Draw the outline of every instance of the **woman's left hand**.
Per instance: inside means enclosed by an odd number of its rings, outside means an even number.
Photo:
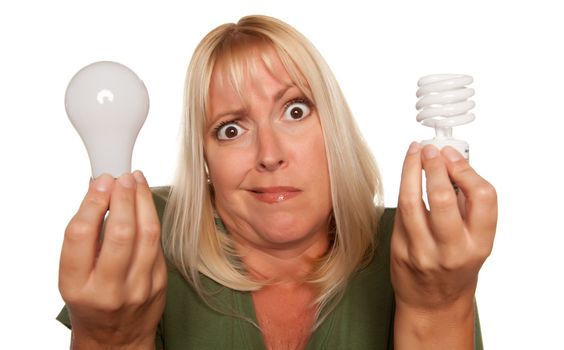
[[[450,326],[454,326],[455,318],[447,320],[450,316],[473,313],[473,301],[480,268],[492,250],[497,220],[497,196],[494,187],[477,174],[456,150],[446,147],[440,151],[434,146],[423,147],[413,142],[406,156],[403,168],[399,198],[391,245],[391,275],[396,301],[396,316],[419,315],[427,322],[440,315]],[[422,170],[425,171],[429,211],[422,198]],[[454,191],[452,181],[458,186],[460,191]]]

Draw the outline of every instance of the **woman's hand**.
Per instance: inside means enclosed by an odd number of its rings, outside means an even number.
[[[67,227],[61,253],[59,277],[59,288],[68,310],[73,330],[72,349],[129,349],[153,349],[157,326],[164,308],[167,277],[166,266],[160,243],[160,225],[150,190],[142,173],[137,171],[133,174],[124,174],[117,181],[105,173],[92,182],[80,208]],[[100,242],[99,234],[108,208],[109,214],[105,224],[104,239]]]
[[[423,147],[414,142],[410,147],[404,163],[398,204],[391,246],[391,274],[396,300],[396,348],[447,348],[451,349],[472,348],[474,312],[473,301],[480,268],[492,249],[497,219],[497,201],[495,189],[475,172],[457,151],[447,146],[441,152],[433,146]],[[422,170],[425,170],[429,211],[422,200]],[[459,194],[454,190],[451,181],[460,188]]]

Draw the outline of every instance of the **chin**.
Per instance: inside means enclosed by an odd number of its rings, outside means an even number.
[[[285,245],[302,242],[316,235],[319,231],[320,227],[311,223],[306,223],[300,222],[294,218],[290,220],[265,220],[266,224],[260,225],[256,227],[263,239],[273,244]]]
[[[273,232],[273,231],[264,232],[260,235],[264,238],[263,239],[274,245],[284,246],[302,242],[311,235],[308,233],[295,232],[281,231],[278,230]]]

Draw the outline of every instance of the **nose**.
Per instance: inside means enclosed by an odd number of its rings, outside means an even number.
[[[271,172],[287,166],[287,161],[282,140],[280,136],[273,130],[272,126],[268,126],[264,126],[258,130],[257,134],[257,162],[256,167],[259,172]]]

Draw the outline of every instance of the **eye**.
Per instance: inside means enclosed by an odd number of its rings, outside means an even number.
[[[219,125],[216,129],[216,135],[217,139],[222,140],[232,140],[237,138],[245,131],[244,128],[239,125],[234,121],[229,122],[225,122]]]
[[[306,117],[311,113],[311,109],[310,104],[307,100],[302,100],[298,100],[290,101],[285,107],[284,114],[284,118],[288,120],[300,120]]]

